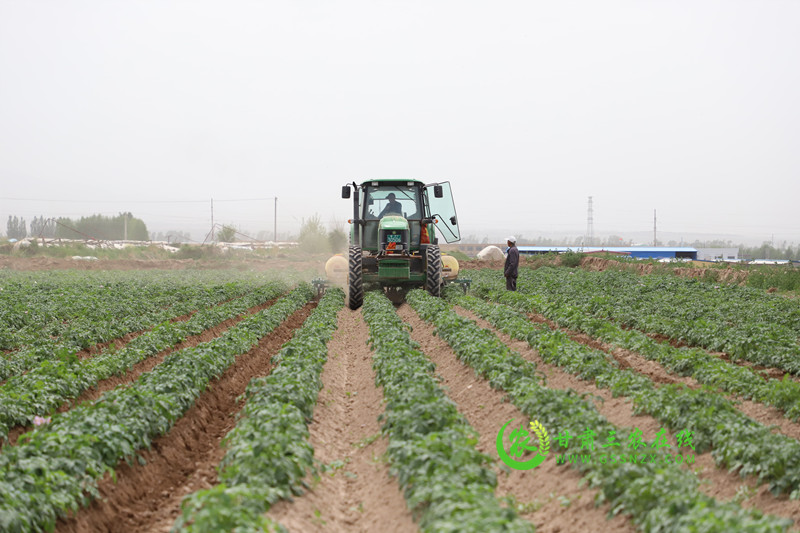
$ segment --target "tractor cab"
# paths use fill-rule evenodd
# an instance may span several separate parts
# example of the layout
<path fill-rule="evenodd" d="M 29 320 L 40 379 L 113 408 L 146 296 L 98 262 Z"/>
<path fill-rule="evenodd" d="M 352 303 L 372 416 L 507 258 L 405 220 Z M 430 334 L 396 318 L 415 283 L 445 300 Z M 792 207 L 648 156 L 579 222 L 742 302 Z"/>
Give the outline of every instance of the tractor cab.
<path fill-rule="evenodd" d="M 363 299 L 363 284 L 376 285 L 401 289 L 416 286 L 423 286 L 432 294 L 439 296 L 442 282 L 442 262 L 437 233 L 448 243 L 460 241 L 460 231 L 449 182 L 427 184 L 414 180 L 382 179 L 349 184 L 342 188 L 342 198 L 353 199 L 353 217 L 351 221 L 348 279 L 350 307 L 354 309 L 360 306 Z"/>
<path fill-rule="evenodd" d="M 360 185 L 353 184 L 342 187 L 342 198 L 350 198 L 354 189 L 354 217 L 351 221 L 351 244 L 359 244 L 363 250 L 377 251 L 384 235 L 379 234 L 379 230 L 387 230 L 394 240 L 398 232 L 407 229 L 409 233 L 404 240 L 406 251 L 419 250 L 421 244 L 437 244 L 438 239 L 433 236 L 434 229 L 438 229 L 447 243 L 460 241 L 460 231 L 457 225 L 457 217 L 449 182 L 425 185 L 421 182 L 412 180 L 377 180 L 364 182 Z M 406 220 L 405 225 L 399 219 Z"/>

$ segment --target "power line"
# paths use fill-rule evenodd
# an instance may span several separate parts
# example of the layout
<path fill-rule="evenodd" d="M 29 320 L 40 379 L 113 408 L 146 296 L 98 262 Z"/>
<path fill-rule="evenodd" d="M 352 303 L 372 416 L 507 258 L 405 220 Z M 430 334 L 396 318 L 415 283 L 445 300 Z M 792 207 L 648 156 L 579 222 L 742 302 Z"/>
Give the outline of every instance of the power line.
<path fill-rule="evenodd" d="M 91 200 L 69 200 L 61 199 L 55 200 L 26 198 L 0 197 L 0 200 L 17 201 L 30 201 L 39 202 L 62 203 L 110 203 L 119 202 L 141 204 L 165 204 L 188 203 L 207 203 L 208 200 L 133 200 L 122 199 L 104 200 L 99 199 Z M 217 202 L 239 202 L 262 201 L 272 200 L 276 197 L 268 197 L 264 198 L 247 198 L 214 200 Z"/>

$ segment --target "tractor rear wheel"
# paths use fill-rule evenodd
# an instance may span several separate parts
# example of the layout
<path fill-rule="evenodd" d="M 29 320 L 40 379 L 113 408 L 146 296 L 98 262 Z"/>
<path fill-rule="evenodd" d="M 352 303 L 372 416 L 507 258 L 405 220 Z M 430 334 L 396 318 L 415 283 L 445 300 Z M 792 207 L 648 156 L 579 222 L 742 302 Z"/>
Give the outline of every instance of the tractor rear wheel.
<path fill-rule="evenodd" d="M 364 294 L 363 285 L 363 270 L 362 266 L 363 262 L 362 249 L 357 246 L 349 246 L 348 289 L 348 308 L 355 310 L 362 306 Z"/>
<path fill-rule="evenodd" d="M 442 278 L 442 269 L 441 254 L 438 245 L 429 245 L 426 250 L 426 289 L 432 296 L 439 297 L 441 294 Z"/>

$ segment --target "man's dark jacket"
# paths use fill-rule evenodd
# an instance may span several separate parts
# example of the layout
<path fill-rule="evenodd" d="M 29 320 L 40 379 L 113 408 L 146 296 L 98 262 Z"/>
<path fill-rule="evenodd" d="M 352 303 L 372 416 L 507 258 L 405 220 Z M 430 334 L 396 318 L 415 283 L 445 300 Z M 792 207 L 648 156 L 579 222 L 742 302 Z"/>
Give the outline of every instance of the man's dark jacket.
<path fill-rule="evenodd" d="M 508 249 L 508 250 L 504 268 L 504 277 L 512 277 L 516 278 L 518 275 L 519 253 L 518 249 L 515 244 Z"/>

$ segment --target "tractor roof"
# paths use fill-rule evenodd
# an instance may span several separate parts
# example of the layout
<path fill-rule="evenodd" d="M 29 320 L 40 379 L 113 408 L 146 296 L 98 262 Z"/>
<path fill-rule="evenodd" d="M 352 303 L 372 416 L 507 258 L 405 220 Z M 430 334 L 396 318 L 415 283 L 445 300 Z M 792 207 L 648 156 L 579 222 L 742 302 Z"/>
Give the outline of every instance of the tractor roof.
<path fill-rule="evenodd" d="M 392 184 L 405 183 L 416 183 L 425 184 L 421 181 L 416 179 L 402 178 L 375 178 L 365 180 L 360 184 L 363 185 L 375 182 L 380 183 L 388 183 Z"/>

